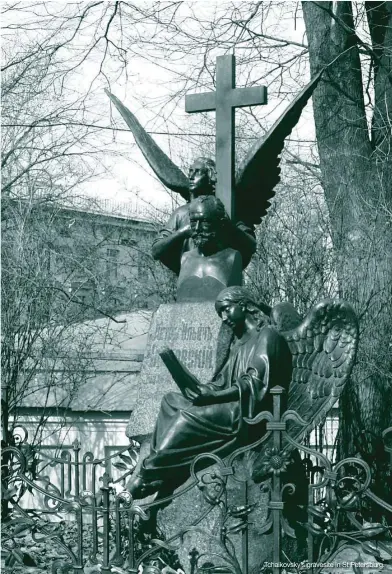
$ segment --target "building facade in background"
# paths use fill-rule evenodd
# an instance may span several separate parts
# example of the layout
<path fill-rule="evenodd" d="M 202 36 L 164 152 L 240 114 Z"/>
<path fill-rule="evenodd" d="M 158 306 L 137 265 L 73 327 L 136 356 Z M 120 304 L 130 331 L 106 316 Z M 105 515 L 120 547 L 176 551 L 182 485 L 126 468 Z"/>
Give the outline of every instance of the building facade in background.
<path fill-rule="evenodd" d="M 141 317 L 145 320 L 160 303 L 172 300 L 175 277 L 152 259 L 151 245 L 160 226 L 160 221 L 136 215 L 107 212 L 89 205 L 68 205 L 45 197 L 32 200 L 9 199 L 2 203 L 2 370 L 3 434 L 5 442 L 12 442 L 12 427 L 21 423 L 27 426 L 32 444 L 55 444 L 56 448 L 68 441 L 70 429 L 88 413 L 88 428 L 95 433 L 92 419 L 114 418 L 107 413 L 121 412 L 120 420 L 124 420 L 132 409 L 135 377 L 141 360 L 131 360 L 131 356 L 142 354 L 139 343 L 134 349 L 135 337 L 147 337 L 148 325 L 140 328 Z"/>
<path fill-rule="evenodd" d="M 70 296 L 74 306 L 79 305 L 87 317 L 99 316 L 100 311 L 110 314 L 138 309 L 153 308 L 172 297 L 174 284 L 173 277 L 151 258 L 151 246 L 159 228 L 159 222 L 140 217 L 90 211 L 73 208 L 64 208 L 53 214 L 53 222 L 58 232 L 49 250 L 50 270 L 56 280 L 65 292 L 65 297 Z"/>

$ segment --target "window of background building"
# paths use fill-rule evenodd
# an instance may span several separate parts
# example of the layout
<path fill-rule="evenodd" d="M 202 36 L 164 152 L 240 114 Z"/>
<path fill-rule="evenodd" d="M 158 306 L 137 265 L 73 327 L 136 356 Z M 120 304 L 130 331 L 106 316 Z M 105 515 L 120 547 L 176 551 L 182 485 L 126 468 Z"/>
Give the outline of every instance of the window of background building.
<path fill-rule="evenodd" d="M 122 230 L 120 233 L 119 239 L 119 243 L 122 245 L 127 246 L 134 246 L 138 243 L 137 242 L 133 234 L 128 230 Z"/>
<path fill-rule="evenodd" d="M 118 278 L 118 260 L 119 250 L 110 248 L 111 249 L 107 249 L 106 272 L 108 280 L 114 280 Z"/>
<path fill-rule="evenodd" d="M 72 282 L 71 287 L 71 293 L 73 298 L 75 302 L 84 304 L 89 305 L 93 303 L 94 295 L 94 290 L 93 286 L 78 282 Z"/>
<path fill-rule="evenodd" d="M 65 271 L 65 270 L 69 272 L 72 267 L 72 249 L 70 245 L 59 245 L 54 248 L 55 252 L 52 254 L 53 264 L 53 272 L 57 273 L 61 273 Z"/>

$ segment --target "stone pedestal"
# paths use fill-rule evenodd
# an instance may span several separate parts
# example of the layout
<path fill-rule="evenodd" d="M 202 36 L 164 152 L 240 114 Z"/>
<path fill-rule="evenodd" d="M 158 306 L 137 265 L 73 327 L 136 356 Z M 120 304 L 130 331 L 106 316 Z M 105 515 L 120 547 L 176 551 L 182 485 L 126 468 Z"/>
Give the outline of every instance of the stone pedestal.
<path fill-rule="evenodd" d="M 191 566 L 189 557 L 195 549 L 200 557 L 198 567 L 208 562 L 220 567 L 227 566 L 225 559 L 227 555 L 223 546 L 220 541 L 222 525 L 226 527 L 227 531 L 239 524 L 239 518 L 229 517 L 224 522 L 225 514 L 224 509 L 221 505 L 212 507 L 197 486 L 176 498 L 165 508 L 158 511 L 157 524 L 167 540 L 192 524 L 197 523 L 195 527 L 185 534 L 179 547 L 177 553 L 180 562 L 187 574 L 191 573 Z M 247 568 L 249 573 L 258 572 L 263 564 L 271 559 L 272 553 L 272 534 L 261 535 L 261 528 L 266 522 L 269 493 L 261 491 L 260 486 L 249 480 L 246 485 L 229 478 L 227 485 L 227 500 L 228 508 L 239 507 L 243 505 L 255 505 L 253 510 L 248 516 L 248 531 L 240 530 L 229 535 L 239 565 L 244 572 L 244 554 L 248 562 Z M 200 472 L 199 476 L 214 472 L 215 466 Z M 198 518 L 208 511 L 212 510 L 198 523 Z M 241 457 L 236 466 L 240 466 L 245 463 Z M 239 474 L 243 474 L 243 469 L 239 469 Z"/>
<path fill-rule="evenodd" d="M 215 310 L 213 301 L 200 303 L 182 303 L 161 305 L 153 317 L 149 333 L 146 351 L 138 383 L 137 396 L 135 408 L 130 418 L 126 433 L 130 437 L 143 436 L 151 434 L 154 428 L 163 395 L 168 392 L 178 390 L 167 369 L 160 358 L 159 353 L 165 347 L 171 348 L 177 356 L 202 383 L 208 383 L 211 379 L 215 369 L 217 337 L 221 326 L 221 321 Z"/>

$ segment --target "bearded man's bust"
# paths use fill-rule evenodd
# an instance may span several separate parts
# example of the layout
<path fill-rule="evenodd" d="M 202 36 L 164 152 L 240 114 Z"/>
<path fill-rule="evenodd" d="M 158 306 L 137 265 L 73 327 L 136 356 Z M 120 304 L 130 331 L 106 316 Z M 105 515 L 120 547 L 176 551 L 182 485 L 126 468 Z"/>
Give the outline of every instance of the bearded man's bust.
<path fill-rule="evenodd" d="M 191 234 L 195 248 L 183 254 L 181 261 L 181 268 L 178 280 L 177 302 L 214 301 L 221 290 L 225 287 L 242 284 L 242 258 L 240 252 L 228 247 L 229 241 L 227 235 L 229 231 L 228 218 L 221 201 L 212 195 L 207 196 L 200 196 L 192 201 L 189 207 Z"/>

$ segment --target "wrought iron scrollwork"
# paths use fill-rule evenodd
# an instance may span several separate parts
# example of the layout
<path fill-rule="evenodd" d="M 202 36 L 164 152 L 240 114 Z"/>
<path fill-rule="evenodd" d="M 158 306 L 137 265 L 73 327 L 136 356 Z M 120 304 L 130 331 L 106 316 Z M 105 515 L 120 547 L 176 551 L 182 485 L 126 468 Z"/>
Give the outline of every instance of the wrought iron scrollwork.
<path fill-rule="evenodd" d="M 196 533 L 211 539 L 213 535 L 202 523 L 213 510 L 218 515 L 218 526 L 215 536 L 216 552 L 205 553 L 195 550 L 190 556 L 191 574 L 247 574 L 247 539 L 249 524 L 259 503 L 247 499 L 247 488 L 251 479 L 253 454 L 263 452 L 264 457 L 259 469 L 266 475 L 261 487 L 269 498 L 267 513 L 263 524 L 258 524 L 259 535 L 273 533 L 273 562 L 282 562 L 282 536 L 296 537 L 296 533 L 284 514 L 287 500 L 297 495 L 296 480 L 286 480 L 292 454 L 296 450 L 306 458 L 306 473 L 312 479 L 309 485 L 305 519 L 300 526 L 306 531 L 308 545 L 307 564 L 333 562 L 344 549 L 371 554 L 380 562 L 389 549 L 381 540 L 389 534 L 387 525 L 365 523 L 360 517 L 363 501 L 369 499 L 391 513 L 392 506 L 372 493 L 372 479 L 369 464 L 355 456 L 333 464 L 324 454 L 290 436 L 289 420 L 305 428 L 307 424 L 294 410 L 280 414 L 280 389 L 273 391 L 273 413 L 264 412 L 259 415 L 266 421 L 267 431 L 261 440 L 236 451 L 224 460 L 213 454 L 200 455 L 193 462 L 189 481 L 166 499 L 137 503 L 123 485 L 124 477 L 132 473 L 136 465 L 138 446 L 135 442 L 104 459 L 96 459 L 91 451 L 80 457 L 81 445 L 75 442 L 70 452 L 65 450 L 55 457 L 26 448 L 28 435 L 20 428 L 17 443 L 2 450 L 3 497 L 7 499 L 10 512 L 3 526 L 3 549 L 10 558 L 22 560 L 15 539 L 25 532 L 30 532 L 35 541 L 50 540 L 55 542 L 59 556 L 52 564 L 52 573 L 82 571 L 85 564 L 98 565 L 102 573 L 126 572 L 135 574 L 140 566 L 152 574 L 157 574 L 163 569 L 162 553 L 176 552 L 189 534 Z M 192 489 L 198 489 L 205 503 L 202 510 L 167 540 L 151 536 L 146 547 L 141 546 L 137 540 L 140 525 L 149 523 L 159 507 L 183 496 Z M 41 514 L 21 507 L 22 490 L 30 490 L 43 496 L 44 505 Z M 35 474 L 36 465 L 31 462 L 40 460 L 59 469 L 59 484 L 53 484 L 46 475 Z M 73 516 L 76 532 L 75 545 L 71 548 L 64 538 L 64 525 L 67 514 Z M 235 482 L 245 495 L 241 504 L 228 504 L 228 487 Z M 98 480 L 98 471 L 109 463 L 124 474 L 114 480 L 106 471 Z M 383 432 L 386 452 L 392 454 L 392 427 Z M 242 536 L 243 556 L 237 557 L 233 540 L 234 536 Z M 59 513 L 64 521 L 52 524 L 43 518 Z M 91 532 L 91 542 L 87 550 L 84 538 L 87 526 Z M 321 570 L 314 566 L 313 572 Z"/>

